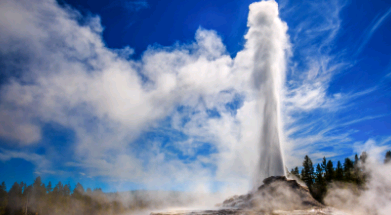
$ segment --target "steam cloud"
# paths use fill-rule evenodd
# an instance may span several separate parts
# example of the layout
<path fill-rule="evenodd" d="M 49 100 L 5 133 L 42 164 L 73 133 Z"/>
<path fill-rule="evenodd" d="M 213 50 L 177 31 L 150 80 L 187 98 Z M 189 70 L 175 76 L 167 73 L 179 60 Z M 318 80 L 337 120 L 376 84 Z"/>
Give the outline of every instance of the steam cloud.
<path fill-rule="evenodd" d="M 246 36 L 247 44 L 253 55 L 254 66 L 253 71 L 255 86 L 259 91 L 259 99 L 258 104 L 262 117 L 260 147 L 260 163 L 259 174 L 256 175 L 256 179 L 261 180 L 267 177 L 285 175 L 283 158 L 281 150 L 281 136 L 280 99 L 285 78 L 285 69 L 286 61 L 285 51 L 287 48 L 288 40 L 286 32 L 287 28 L 286 23 L 282 22 L 278 15 L 278 6 L 276 2 L 261 2 L 250 5 L 249 22 L 248 20 L 249 31 Z"/>
<path fill-rule="evenodd" d="M 332 189 L 329 190 L 327 195 L 325 198 L 325 203 L 345 211 L 351 214 L 360 215 L 386 215 L 390 213 L 391 209 L 391 184 L 390 180 L 391 174 L 391 163 L 383 164 L 384 152 L 385 147 L 380 144 L 377 145 L 375 141 L 370 139 L 365 144 L 363 149 L 368 152 L 368 157 L 366 160 L 365 164 L 361 164 L 361 168 L 363 168 L 367 178 L 366 186 L 364 190 L 351 186 L 348 184 L 335 184 Z"/>
<path fill-rule="evenodd" d="M 10 149 L 0 149 L 0 159 L 4 161 L 15 158 L 33 157 L 39 174 L 56 174 L 69 168 L 76 170 L 86 177 L 100 177 L 110 180 L 131 181 L 152 189 L 185 186 L 191 191 L 211 191 L 214 182 L 222 182 L 229 193 L 245 192 L 264 178 L 271 175 L 284 175 L 283 160 L 281 152 L 281 135 L 280 96 L 285 74 L 286 54 L 289 49 L 287 26 L 278 16 L 278 4 L 272 0 L 250 4 L 245 48 L 233 59 L 229 56 L 219 36 L 213 30 L 197 29 L 194 43 L 177 45 L 170 47 L 149 47 L 142 55 L 141 60 L 133 60 L 130 55 L 134 52 L 129 46 L 119 50 L 106 47 L 102 38 L 102 27 L 98 16 L 83 17 L 75 10 L 66 6 L 59 6 L 55 0 L 5 0 L 0 2 L 0 44 L 1 68 L 6 78 L 0 89 L 0 137 L 10 140 Z M 182 161 L 157 140 L 146 140 L 141 144 L 133 142 L 148 130 L 181 132 L 189 138 L 185 140 L 174 140 L 167 144 L 185 155 L 195 159 L 191 162 Z M 42 141 L 44 129 L 48 125 L 54 125 L 74 131 L 75 141 L 64 148 Z M 201 143 L 208 143 L 215 152 L 204 155 L 197 154 Z M 44 154 L 35 154 L 36 146 L 48 149 Z M 238 103 L 238 108 L 233 111 L 226 104 Z M 213 109 L 220 117 L 211 117 L 207 114 Z M 168 125 L 160 124 L 168 118 Z M 59 156 L 65 153 L 69 156 Z"/>

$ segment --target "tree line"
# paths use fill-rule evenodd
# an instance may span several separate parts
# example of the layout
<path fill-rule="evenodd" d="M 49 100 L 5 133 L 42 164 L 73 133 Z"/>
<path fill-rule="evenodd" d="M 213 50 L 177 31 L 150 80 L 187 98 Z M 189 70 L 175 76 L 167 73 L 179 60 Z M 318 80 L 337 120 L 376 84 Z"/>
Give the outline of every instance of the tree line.
<path fill-rule="evenodd" d="M 0 215 L 31 215 L 74 214 L 74 215 L 78 214 L 82 215 L 87 214 L 95 215 L 104 214 L 119 214 L 125 212 L 125 207 L 118 201 L 117 201 L 106 194 L 99 188 L 92 190 L 89 187 L 86 191 L 80 183 L 78 182 L 72 192 L 70 184 L 63 184 L 59 182 L 53 188 L 51 182 L 46 185 L 41 181 L 41 177 L 37 177 L 32 185 L 28 185 L 22 182 L 20 183 L 15 182 L 7 193 L 5 182 L 2 182 L 0 188 Z"/>
<path fill-rule="evenodd" d="M 50 181 L 46 186 L 42 181 L 39 175 L 30 186 L 23 182 L 19 183 L 15 182 L 8 192 L 4 181 L 0 186 L 0 215 L 64 215 L 68 214 L 79 215 L 94 215 L 121 214 L 129 210 L 141 209 L 151 206 L 154 202 L 143 197 L 135 195 L 136 198 L 131 202 L 127 202 L 125 207 L 116 194 L 111 194 L 103 193 L 101 189 L 97 188 L 93 190 L 89 188 L 85 190 L 79 182 L 72 191 L 70 184 L 65 184 L 58 182 L 53 188 Z M 356 153 L 353 161 L 349 158 L 345 158 L 344 163 L 338 161 L 336 167 L 331 160 L 328 160 L 324 157 L 321 163 L 315 166 L 310 158 L 306 155 L 303 162 L 303 167 L 300 172 L 298 167 L 293 168 L 290 173 L 304 182 L 315 199 L 322 202 L 331 184 L 343 182 L 356 185 L 359 188 L 364 189 L 368 176 L 365 170 L 365 163 L 367 159 L 367 153 L 363 152 L 359 157 Z M 385 156 L 384 163 L 391 163 L 391 151 L 388 151 Z M 177 197 L 176 193 L 173 197 Z"/>
<path fill-rule="evenodd" d="M 307 154 L 304 158 L 303 167 L 300 172 L 298 167 L 293 168 L 290 173 L 303 181 L 308 187 L 310 192 L 314 198 L 323 203 L 323 200 L 327 193 L 328 189 L 332 183 L 339 183 L 343 182 L 355 185 L 360 189 L 365 189 L 365 184 L 368 179 L 368 176 L 365 170 L 365 164 L 368 156 L 366 152 L 364 152 L 359 156 L 356 154 L 353 161 L 349 158 L 345 158 L 343 165 L 339 160 L 337 163 L 336 167 L 334 167 L 334 163 L 330 160 L 328 160 L 324 157 L 321 163 L 319 163 L 315 166 Z M 384 163 L 391 163 L 391 151 L 387 151 L 385 156 Z"/>

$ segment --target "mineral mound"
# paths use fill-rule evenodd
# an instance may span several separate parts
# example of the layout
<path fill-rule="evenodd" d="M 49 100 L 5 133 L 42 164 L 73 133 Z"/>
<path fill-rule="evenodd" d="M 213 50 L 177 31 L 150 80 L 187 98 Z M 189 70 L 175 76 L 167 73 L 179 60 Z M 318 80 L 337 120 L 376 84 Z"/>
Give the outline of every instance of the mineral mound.
<path fill-rule="evenodd" d="M 199 215 L 203 214 L 208 215 L 222 215 L 226 214 L 239 215 L 249 215 L 256 214 L 260 215 L 273 214 L 300 214 L 304 215 L 321 214 L 335 214 L 331 208 L 327 208 L 312 197 L 307 187 L 302 186 L 295 180 L 288 179 L 284 176 L 273 176 L 263 180 L 263 185 L 245 195 L 234 196 L 217 205 L 218 209 L 213 210 L 195 211 L 178 211 L 156 212 L 150 214 L 153 215 Z"/>
<path fill-rule="evenodd" d="M 298 210 L 319 208 L 323 208 L 324 206 L 313 198 L 310 193 L 307 187 L 301 186 L 296 180 L 292 180 L 288 179 L 284 176 L 273 176 L 263 180 L 263 184 L 255 190 L 245 195 L 237 196 L 232 197 L 224 201 L 221 206 L 225 208 L 252 209 L 269 211 L 278 210 L 284 210 L 288 211 L 293 210 Z"/>

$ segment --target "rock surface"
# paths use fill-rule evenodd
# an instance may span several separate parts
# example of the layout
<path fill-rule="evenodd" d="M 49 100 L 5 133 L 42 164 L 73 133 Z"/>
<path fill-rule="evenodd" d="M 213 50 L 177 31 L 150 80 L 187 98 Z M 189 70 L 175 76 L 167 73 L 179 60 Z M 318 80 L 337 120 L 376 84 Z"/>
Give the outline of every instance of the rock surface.
<path fill-rule="evenodd" d="M 288 179 L 284 176 L 273 176 L 263 180 L 263 184 L 256 190 L 245 195 L 237 196 L 232 197 L 226 200 L 222 203 L 222 207 L 226 207 L 244 209 L 260 209 L 269 211 L 278 210 L 299 210 L 315 208 L 321 208 L 325 206 L 314 199 L 307 188 L 300 185 L 296 180 L 292 180 Z"/>
<path fill-rule="evenodd" d="M 225 214 L 240 215 L 250 215 L 254 214 L 263 215 L 275 214 L 284 215 L 297 215 L 334 214 L 344 214 L 335 211 L 331 208 L 327 208 L 312 197 L 307 187 L 302 186 L 294 180 L 287 179 L 285 176 L 273 176 L 263 180 L 263 184 L 255 190 L 245 195 L 234 196 L 226 200 L 217 206 L 221 209 L 212 210 L 192 211 L 178 211 L 156 212 L 152 212 L 151 215 L 183 215 L 187 214 L 192 215 L 199 215 L 203 214 L 210 215 L 221 215 Z"/>
<path fill-rule="evenodd" d="M 152 212 L 151 215 L 349 215 L 342 212 L 336 210 L 332 208 L 323 208 L 321 209 L 296 210 L 290 211 L 284 211 L 280 210 L 272 211 L 253 210 L 237 209 L 219 209 L 213 210 L 193 211 L 188 211 L 184 210 L 180 211 L 155 212 Z"/>

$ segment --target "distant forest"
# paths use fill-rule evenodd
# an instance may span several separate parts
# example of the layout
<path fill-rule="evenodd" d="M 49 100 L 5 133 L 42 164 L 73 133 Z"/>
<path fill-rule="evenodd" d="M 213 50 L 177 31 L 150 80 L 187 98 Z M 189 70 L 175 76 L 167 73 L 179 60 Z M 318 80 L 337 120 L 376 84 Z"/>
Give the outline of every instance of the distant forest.
<path fill-rule="evenodd" d="M 312 196 L 320 202 L 324 203 L 323 202 L 325 196 L 332 183 L 337 184 L 348 186 L 349 185 L 354 185 L 358 189 L 365 189 L 365 185 L 368 179 L 368 175 L 365 170 L 365 164 L 368 156 L 366 152 L 364 152 L 359 156 L 356 154 L 354 158 L 354 161 L 349 158 L 345 158 L 343 165 L 339 160 L 335 168 L 332 161 L 328 160 L 324 157 L 321 163 L 318 163 L 315 168 L 314 165 L 310 158 L 306 155 L 304 158 L 302 171 L 300 172 L 298 167 L 293 168 L 290 173 L 294 175 L 305 183 L 309 189 Z M 391 151 L 387 151 L 385 156 L 384 163 L 388 163 L 391 162 Z"/>
<path fill-rule="evenodd" d="M 85 190 L 79 182 L 72 191 L 70 185 L 59 182 L 53 188 L 50 182 L 46 185 L 41 181 L 41 177 L 37 177 L 32 185 L 28 185 L 22 182 L 20 183 L 15 182 L 7 193 L 5 182 L 1 182 L 0 191 L 0 215 L 65 215 L 69 214 L 78 215 L 96 215 L 119 214 L 123 213 L 128 210 L 134 210 L 146 208 L 154 204 L 158 205 L 163 203 L 156 201 L 147 201 L 140 195 L 135 197 L 129 206 L 129 202 L 124 205 L 115 193 L 103 193 L 100 188 L 92 190 L 89 188 Z M 357 186 L 358 189 L 365 189 L 365 184 L 368 180 L 368 176 L 365 170 L 365 163 L 367 159 L 367 153 L 363 152 L 360 156 L 355 155 L 354 161 L 348 158 L 345 159 L 343 165 L 339 160 L 335 168 L 332 161 L 324 158 L 320 164 L 314 165 L 309 157 L 305 156 L 301 172 L 298 167 L 292 169 L 290 173 L 300 179 L 306 184 L 314 198 L 322 202 L 331 184 L 340 183 L 340 184 Z M 176 201 L 187 199 L 183 196 L 181 197 L 179 193 L 173 193 L 166 196 L 165 199 L 173 199 Z M 391 163 L 391 151 L 388 151 L 385 156 L 384 163 Z"/>
<path fill-rule="evenodd" d="M 90 189 L 84 190 L 83 186 L 79 183 L 75 186 L 72 193 L 70 184 L 64 185 L 60 182 L 52 188 L 51 181 L 46 185 L 41 181 L 41 177 L 37 177 L 32 185 L 28 185 L 22 182 L 20 183 L 15 182 L 9 191 L 7 193 L 5 184 L 3 181 L 0 188 L 0 215 L 29 215 L 74 214 L 96 215 L 103 214 L 120 214 L 126 210 L 120 202 L 116 201 L 107 194 L 103 193 L 101 189 Z"/>

